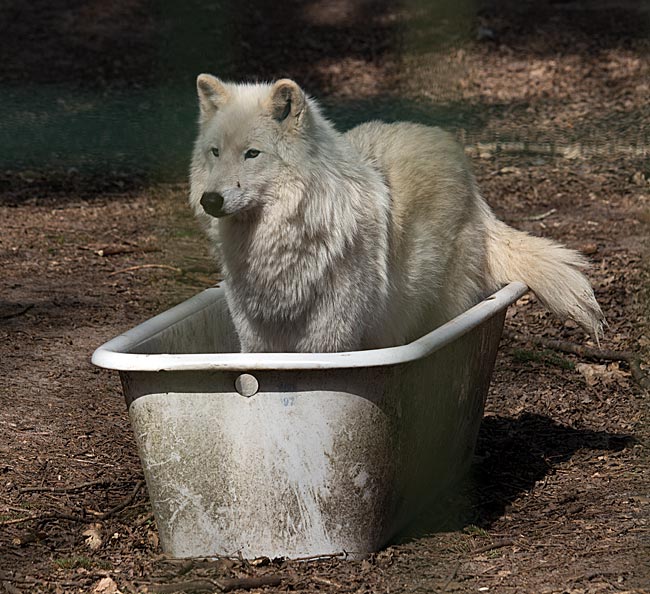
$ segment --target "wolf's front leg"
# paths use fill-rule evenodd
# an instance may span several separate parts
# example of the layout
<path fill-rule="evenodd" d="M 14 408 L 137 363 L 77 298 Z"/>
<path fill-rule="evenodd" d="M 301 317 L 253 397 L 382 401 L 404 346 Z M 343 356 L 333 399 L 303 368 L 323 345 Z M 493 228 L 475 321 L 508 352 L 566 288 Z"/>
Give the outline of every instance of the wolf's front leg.
<path fill-rule="evenodd" d="M 341 307 L 324 307 L 318 308 L 312 317 L 308 320 L 304 334 L 300 337 L 296 350 L 303 352 L 343 352 L 359 350 L 362 338 L 365 332 L 366 322 L 365 317 L 356 305 L 350 304 L 347 308 Z"/>
<path fill-rule="evenodd" d="M 263 352 L 269 349 L 265 349 L 259 336 L 252 327 L 243 311 L 237 305 L 230 300 L 228 300 L 229 309 L 232 321 L 235 328 L 240 347 L 240 352 L 244 353 L 253 352 Z"/>
<path fill-rule="evenodd" d="M 233 321 L 235 325 L 240 345 L 240 352 L 246 353 L 307 352 L 298 346 L 299 340 L 298 336 L 300 328 L 293 324 L 280 322 L 268 324 L 254 323 L 243 314 L 239 316 L 233 316 Z"/>
<path fill-rule="evenodd" d="M 273 352 L 268 346 L 265 341 L 261 340 L 260 337 L 243 332 L 243 333 L 238 332 L 238 334 L 240 345 L 240 351 L 243 353 L 252 353 Z"/>

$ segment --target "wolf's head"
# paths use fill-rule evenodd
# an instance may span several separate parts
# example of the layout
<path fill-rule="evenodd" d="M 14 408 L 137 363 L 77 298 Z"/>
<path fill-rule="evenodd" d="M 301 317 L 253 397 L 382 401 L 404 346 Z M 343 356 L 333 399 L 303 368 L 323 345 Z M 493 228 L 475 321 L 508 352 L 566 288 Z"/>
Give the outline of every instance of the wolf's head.
<path fill-rule="evenodd" d="M 299 86 L 292 80 L 284 79 L 272 84 L 228 84 L 211 75 L 201 73 L 196 80 L 200 107 L 200 128 L 193 155 L 191 177 L 192 184 L 190 202 L 196 213 L 201 216 L 222 217 L 239 214 L 259 207 L 278 199 L 278 186 L 290 184 L 297 164 L 306 162 L 309 151 L 305 133 L 310 109 L 315 110 Z"/>

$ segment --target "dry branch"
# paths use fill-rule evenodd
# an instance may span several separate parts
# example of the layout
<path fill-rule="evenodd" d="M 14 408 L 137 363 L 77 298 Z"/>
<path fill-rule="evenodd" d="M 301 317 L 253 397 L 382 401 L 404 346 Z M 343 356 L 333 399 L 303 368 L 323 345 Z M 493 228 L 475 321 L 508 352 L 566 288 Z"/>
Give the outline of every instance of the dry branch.
<path fill-rule="evenodd" d="M 145 482 L 144 480 L 140 480 L 136 485 L 133 490 L 130 496 L 119 504 L 115 506 L 106 512 L 100 514 L 95 516 L 95 520 L 104 520 L 114 515 L 120 511 L 124 509 L 133 503 L 142 487 L 144 486 Z"/>
<path fill-rule="evenodd" d="M 640 356 L 636 353 L 629 351 L 620 351 L 590 347 L 569 342 L 504 331 L 504 336 L 515 340 L 519 342 L 526 342 L 552 350 L 574 355 L 588 359 L 602 361 L 619 361 L 626 362 L 629 366 L 633 378 L 640 387 L 650 392 L 650 378 L 646 372 L 642 369 Z"/>
<path fill-rule="evenodd" d="M 139 492 L 145 483 L 142 479 L 136 485 L 130 496 L 123 501 L 107 511 L 102 513 L 95 513 L 88 516 L 84 516 L 62 512 L 54 512 L 46 514 L 30 516 L 22 518 L 0 521 L 0 526 L 6 526 L 34 520 L 34 521 L 43 522 L 53 520 L 66 520 L 81 523 L 89 523 L 104 520 L 109 518 L 121 511 L 133 503 Z"/>
<path fill-rule="evenodd" d="M 240 589 L 251 589 L 266 586 L 276 586 L 280 585 L 284 577 L 280 576 L 260 576 L 262 577 L 238 578 L 215 580 L 215 582 L 220 589 L 224 592 Z"/>
<path fill-rule="evenodd" d="M 327 559 L 336 559 L 334 558 L 346 559 L 349 553 L 343 550 L 342 552 L 336 553 L 316 555 L 294 558 L 291 560 L 296 561 L 309 561 Z"/>
<path fill-rule="evenodd" d="M 12 520 L 6 520 L 0 521 L 0 526 L 6 526 L 13 525 L 25 522 L 32 520 L 38 519 L 42 516 L 27 516 L 29 517 L 10 519 Z"/>
<path fill-rule="evenodd" d="M 19 494 L 30 493 L 44 492 L 59 493 L 73 492 L 96 486 L 101 486 L 111 484 L 111 481 L 105 479 L 101 479 L 67 487 L 55 487 L 51 486 L 35 487 L 24 487 L 19 489 Z"/>
<path fill-rule="evenodd" d="M 210 579 L 198 580 L 170 583 L 149 583 L 145 584 L 148 591 L 156 594 L 170 594 L 174 592 L 182 591 L 191 594 L 203 592 L 214 592 L 216 588 L 222 592 L 228 592 L 233 590 L 242 589 L 248 590 L 266 586 L 279 586 L 285 578 L 282 576 L 260 576 L 262 577 L 239 578 L 235 578 L 215 580 Z"/>
<path fill-rule="evenodd" d="M 473 549 L 469 553 L 473 555 L 487 552 L 512 545 L 514 543 L 514 539 L 505 539 Z"/>

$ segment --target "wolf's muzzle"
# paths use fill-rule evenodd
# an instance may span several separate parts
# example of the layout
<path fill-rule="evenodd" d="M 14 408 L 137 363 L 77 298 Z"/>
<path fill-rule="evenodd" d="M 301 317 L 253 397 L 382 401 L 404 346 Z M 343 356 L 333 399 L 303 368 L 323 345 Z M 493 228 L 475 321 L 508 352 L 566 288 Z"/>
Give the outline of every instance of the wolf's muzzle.
<path fill-rule="evenodd" d="M 222 212 L 224 201 L 223 196 L 217 192 L 205 192 L 200 199 L 200 203 L 206 213 L 214 217 L 220 217 L 226 214 Z"/>

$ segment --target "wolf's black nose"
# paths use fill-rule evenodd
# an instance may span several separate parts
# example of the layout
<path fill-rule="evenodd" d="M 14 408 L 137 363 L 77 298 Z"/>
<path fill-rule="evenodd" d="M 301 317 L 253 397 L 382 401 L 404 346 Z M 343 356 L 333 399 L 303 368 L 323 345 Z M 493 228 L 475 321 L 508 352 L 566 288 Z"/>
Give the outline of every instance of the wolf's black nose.
<path fill-rule="evenodd" d="M 223 196 L 217 192 L 207 192 L 202 195 L 200 202 L 205 212 L 214 217 L 218 217 L 223 216 L 222 210 L 224 202 Z"/>

